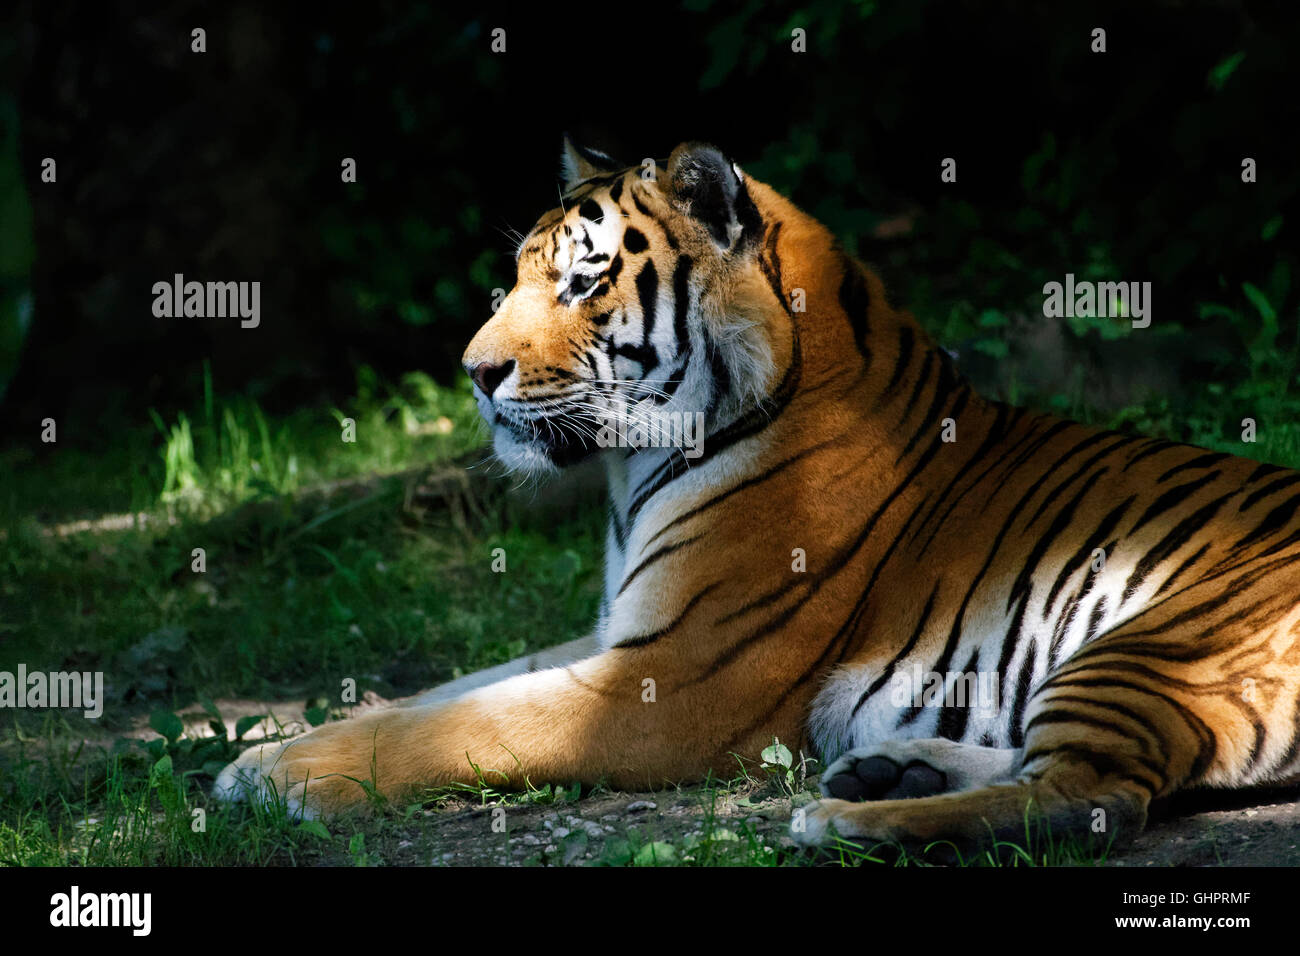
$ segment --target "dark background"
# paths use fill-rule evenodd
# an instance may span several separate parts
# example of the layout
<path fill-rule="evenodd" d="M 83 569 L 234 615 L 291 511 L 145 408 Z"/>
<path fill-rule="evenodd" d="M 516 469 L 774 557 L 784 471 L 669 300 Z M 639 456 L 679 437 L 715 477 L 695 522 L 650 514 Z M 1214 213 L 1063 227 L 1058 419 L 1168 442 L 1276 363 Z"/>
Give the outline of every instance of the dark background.
<path fill-rule="evenodd" d="M 711 141 L 825 221 L 871 262 L 986 387 L 1050 393 L 1072 374 L 1097 404 L 1116 406 L 1212 377 L 1239 382 L 1296 346 L 1297 184 L 1296 13 L 1291 3 L 750 2 L 482 9 L 424 2 L 88 4 L 47 0 L 19 4 L 0 36 L 6 92 L 0 96 L 0 426 L 11 441 L 36 446 L 40 418 L 96 424 L 66 432 L 74 443 L 110 442 L 116 424 L 196 401 L 200 364 L 209 359 L 217 387 L 282 410 L 350 395 L 362 364 L 387 377 L 415 367 L 450 382 L 465 342 L 488 315 L 492 288 L 512 285 L 510 228 L 525 231 L 556 199 L 557 152 L 564 129 L 633 163 L 693 138 Z M 1154 328 L 1118 341 L 1113 331 L 1041 318 L 1042 285 L 1065 275 L 1154 282 Z M 151 285 L 179 271 L 188 279 L 262 281 L 262 326 L 244 331 L 235 320 L 153 317 Z M 58 184 L 38 181 L 42 157 L 58 159 Z M 357 159 L 359 183 L 339 182 L 342 157 Z M 939 161 L 958 159 L 958 183 L 940 183 Z M 1240 182 L 1241 157 L 1257 159 L 1259 182 Z M 207 29 L 207 53 L 190 53 L 190 29 Z M 1107 29 L 1107 53 L 1090 53 L 1092 27 Z M 507 52 L 490 53 L 491 29 L 507 29 Z M 807 53 L 790 52 L 792 28 L 807 29 Z"/>

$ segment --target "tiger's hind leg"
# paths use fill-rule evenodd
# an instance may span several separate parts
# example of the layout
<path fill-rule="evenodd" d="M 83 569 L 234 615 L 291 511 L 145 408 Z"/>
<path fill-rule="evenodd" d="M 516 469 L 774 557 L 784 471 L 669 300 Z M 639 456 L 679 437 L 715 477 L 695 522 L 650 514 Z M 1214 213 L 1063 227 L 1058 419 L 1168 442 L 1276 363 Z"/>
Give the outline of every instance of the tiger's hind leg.
<path fill-rule="evenodd" d="M 1242 787 L 1282 780 L 1293 774 L 1300 750 L 1300 610 L 1293 595 L 1300 593 L 1300 569 L 1291 553 L 1265 562 L 1245 562 L 1220 576 L 1209 577 L 1156 604 L 1073 653 L 1034 692 L 1025 710 L 1023 759 L 1015 780 L 963 792 L 861 803 L 829 798 L 805 809 L 804 827 L 793 835 L 806 845 L 825 842 L 831 829 L 854 841 L 897 842 L 912 846 L 947 840 L 962 848 L 986 847 L 994 838 L 1022 841 L 1035 820 L 1055 838 L 1069 835 L 1107 843 L 1132 839 L 1143 827 L 1150 801 L 1191 785 Z"/>
<path fill-rule="evenodd" d="M 1024 751 L 985 748 L 936 740 L 896 741 L 843 756 L 823 776 L 823 789 L 831 798 L 809 804 L 791 827 L 795 840 L 807 846 L 827 845 L 836 835 L 866 846 L 895 843 L 915 852 L 937 843 L 953 846 L 960 854 L 972 853 L 1001 841 L 1027 846 L 1043 836 L 1091 837 L 1103 845 L 1135 836 L 1143 828 L 1151 796 L 1166 789 L 1141 746 L 1133 753 L 1064 719 L 1043 700 L 1030 714 L 1031 727 Z"/>
<path fill-rule="evenodd" d="M 1035 692 L 1026 709 L 1024 751 L 990 751 L 1003 757 L 980 777 L 975 769 L 981 748 L 924 741 L 897 741 L 876 750 L 892 749 L 899 758 L 928 746 L 939 765 L 947 756 L 956 786 L 932 795 L 854 803 L 838 798 L 811 803 L 792 827 L 792 836 L 804 845 L 826 845 L 834 834 L 867 846 L 897 843 L 914 852 L 934 843 L 949 844 L 965 855 L 1003 840 L 1023 846 L 1041 834 L 1099 837 L 1103 843 L 1135 836 L 1144 826 L 1149 801 L 1187 777 L 1201 745 L 1195 734 L 1188 734 L 1181 706 L 1164 695 L 1134 694 L 1124 667 L 1070 666 L 1070 661 Z M 843 771 L 829 775 L 827 786 L 833 796 L 854 795 Z M 869 775 L 880 767 L 868 757 L 855 763 Z M 974 789 L 960 789 L 962 768 Z M 896 788 L 883 796 L 907 796 Z"/>
<path fill-rule="evenodd" d="M 1032 697 L 1026 710 L 1023 756 L 1014 779 L 968 790 L 910 799 L 889 799 L 858 804 L 832 798 L 809 805 L 792 835 L 806 845 L 826 844 L 833 834 L 869 846 L 888 842 L 916 851 L 932 843 L 948 843 L 964 854 L 1004 840 L 1023 846 L 1040 835 L 1094 839 L 1102 845 L 1132 838 L 1143 828 L 1150 800 L 1168 793 L 1202 772 L 1208 746 L 1203 721 L 1169 691 L 1184 680 L 1175 674 L 1181 667 L 1163 662 L 1168 675 L 1152 670 L 1152 660 L 1132 653 L 1106 654 L 1103 637 L 1048 678 Z M 1134 669 L 1149 672 L 1146 683 L 1134 679 Z M 1116 648 L 1128 641 L 1115 637 Z"/>

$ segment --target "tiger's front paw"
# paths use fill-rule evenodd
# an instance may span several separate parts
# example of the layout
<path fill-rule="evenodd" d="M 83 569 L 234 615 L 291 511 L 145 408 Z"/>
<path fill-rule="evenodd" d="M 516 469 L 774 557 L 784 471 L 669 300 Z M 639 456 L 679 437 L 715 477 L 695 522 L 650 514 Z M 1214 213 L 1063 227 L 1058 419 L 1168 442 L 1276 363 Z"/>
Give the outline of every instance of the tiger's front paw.
<path fill-rule="evenodd" d="M 375 763 L 357 731 L 359 720 L 332 724 L 291 740 L 261 744 L 246 751 L 218 775 L 213 791 L 214 797 L 229 802 L 242 802 L 250 799 L 284 803 L 290 815 L 298 819 L 313 819 L 366 810 L 372 807 L 377 790 L 373 776 Z"/>

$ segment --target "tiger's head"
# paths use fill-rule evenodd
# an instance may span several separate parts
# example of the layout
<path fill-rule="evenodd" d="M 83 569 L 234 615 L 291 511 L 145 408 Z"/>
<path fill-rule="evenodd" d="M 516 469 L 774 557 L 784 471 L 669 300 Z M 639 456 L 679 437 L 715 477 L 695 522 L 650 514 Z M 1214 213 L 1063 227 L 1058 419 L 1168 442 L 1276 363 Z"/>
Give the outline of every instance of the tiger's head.
<path fill-rule="evenodd" d="M 516 284 L 468 346 L 463 358 L 482 415 L 492 429 L 496 454 L 512 471 L 552 472 L 599 453 L 626 454 L 657 449 L 693 457 L 706 433 L 762 401 L 775 376 L 770 315 L 785 314 L 759 265 L 764 223 L 742 170 L 712 146 L 689 143 L 675 149 L 663 167 L 651 161 L 625 169 L 602 153 L 576 147 L 566 139 L 562 157 L 564 191 L 560 207 L 543 215 L 518 246 Z"/>

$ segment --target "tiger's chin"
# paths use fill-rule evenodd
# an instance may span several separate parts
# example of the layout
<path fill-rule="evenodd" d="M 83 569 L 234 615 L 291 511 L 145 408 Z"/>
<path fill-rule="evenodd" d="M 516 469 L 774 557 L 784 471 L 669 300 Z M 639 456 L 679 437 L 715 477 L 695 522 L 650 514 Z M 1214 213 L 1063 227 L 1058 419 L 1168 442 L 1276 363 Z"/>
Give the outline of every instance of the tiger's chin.
<path fill-rule="evenodd" d="M 601 449 L 581 443 L 547 440 L 540 437 L 524 439 L 508 428 L 499 425 L 494 428 L 493 443 L 495 456 L 510 472 L 527 477 L 551 477 L 595 455 Z"/>

